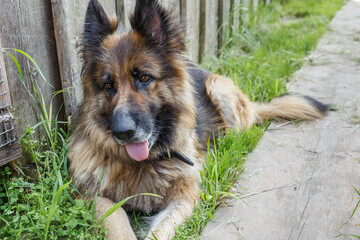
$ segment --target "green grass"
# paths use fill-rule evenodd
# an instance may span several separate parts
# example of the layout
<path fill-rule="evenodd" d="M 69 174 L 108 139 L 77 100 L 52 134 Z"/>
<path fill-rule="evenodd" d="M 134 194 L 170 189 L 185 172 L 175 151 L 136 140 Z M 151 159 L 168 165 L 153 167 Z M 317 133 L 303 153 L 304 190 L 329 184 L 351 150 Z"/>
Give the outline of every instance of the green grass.
<path fill-rule="evenodd" d="M 71 123 L 57 120 L 60 109 L 56 117 L 52 120 L 53 100 L 56 95 L 67 90 L 65 89 L 52 94 L 49 106 L 47 106 L 48 99 L 44 98 L 40 88 L 30 78 L 31 88 L 26 87 L 23 73 L 15 54 L 20 53 L 31 61 L 44 80 L 51 86 L 46 80 L 35 60 L 24 51 L 16 49 L 0 49 L 8 54 L 13 60 L 17 68 L 20 80 L 35 104 L 39 106 L 41 110 L 40 118 L 41 122 L 32 127 L 28 127 L 20 140 L 22 147 L 27 158 L 31 159 L 35 166 L 35 174 L 24 174 L 23 170 L 12 163 L 13 170 L 17 171 L 17 175 L 12 174 L 11 168 L 7 166 L 0 171 L 0 236 L 4 239 L 69 239 L 103 239 L 106 232 L 101 225 L 104 220 L 130 199 L 139 195 L 150 195 L 156 197 L 161 197 L 150 193 L 143 193 L 127 197 L 113 206 L 99 219 L 95 219 L 95 210 L 96 198 L 92 201 L 86 201 L 80 198 L 76 199 L 77 191 L 71 183 L 67 169 L 68 164 L 67 157 L 68 150 L 67 146 Z M 34 134 L 40 126 L 46 135 L 39 141 Z"/>
<path fill-rule="evenodd" d="M 43 96 L 39 87 L 30 78 L 31 88 L 27 88 L 22 70 L 17 59 L 17 54 L 23 55 L 29 59 L 45 81 L 46 80 L 36 62 L 26 53 L 17 49 L 1 49 L 11 57 L 18 70 L 20 80 L 26 89 L 34 104 L 39 106 L 41 110 L 39 117 L 41 121 L 33 127 L 28 127 L 20 139 L 25 156 L 32 160 L 33 166 L 30 171 L 17 167 L 14 163 L 4 167 L 0 171 L 0 233 L 1 239 L 57 239 L 61 238 L 82 239 L 102 239 L 105 232 L 95 217 L 91 202 L 86 202 L 82 199 L 74 199 L 75 188 L 70 187 L 71 183 L 67 171 L 67 144 L 69 135 L 70 123 L 57 120 L 57 116 L 53 119 L 53 110 L 52 101 L 55 95 L 61 92 L 56 92 L 48 99 Z M 44 133 L 44 137 L 40 140 L 35 137 L 35 132 L 40 130 Z"/>
<path fill-rule="evenodd" d="M 221 51 L 219 59 L 206 59 L 203 66 L 216 73 L 228 76 L 234 80 L 238 87 L 254 101 L 268 101 L 274 97 L 286 92 L 285 85 L 292 76 L 294 72 L 302 66 L 304 59 L 316 45 L 317 41 L 326 29 L 327 25 L 336 12 L 343 5 L 343 0 L 291 0 L 284 4 L 274 2 L 268 6 L 259 8 L 255 13 L 251 14 L 248 21 L 244 21 L 241 29 L 231 32 L 238 32 L 230 37 Z M 202 184 L 201 199 L 196 208 L 192 217 L 188 219 L 184 225 L 177 229 L 177 235 L 173 239 L 197 239 L 208 221 L 213 217 L 214 209 L 228 197 L 235 195 L 229 191 L 235 182 L 240 177 L 247 154 L 253 150 L 262 136 L 266 126 L 255 126 L 248 131 L 241 134 L 230 133 L 218 140 L 214 149 L 209 151 L 207 155 L 207 161 L 202 174 Z"/>
<path fill-rule="evenodd" d="M 72 187 L 67 171 L 67 145 L 70 123 L 58 121 L 52 118 L 52 106 L 44 104 L 51 101 L 42 97 L 40 91 L 34 83 L 28 91 L 35 103 L 41 107 L 41 122 L 35 126 L 28 128 L 20 139 L 25 153 L 34 163 L 34 172 L 26 172 L 12 164 L 0 169 L 0 235 L 2 239 L 103 239 L 105 231 L 95 219 L 92 202 L 72 198 L 77 191 Z M 207 59 L 202 65 L 214 72 L 231 77 L 240 88 L 254 100 L 266 101 L 286 91 L 285 84 L 296 70 L 300 68 L 304 59 L 313 48 L 325 29 L 327 24 L 336 11 L 342 5 L 343 0 L 290 0 L 284 5 L 275 2 L 251 15 L 249 21 L 244 21 L 241 29 L 232 29 L 233 35 L 229 37 L 219 59 Z M 217 140 L 214 148 L 207 152 L 207 162 L 202 173 L 202 182 L 201 199 L 198 203 L 193 215 L 185 224 L 177 229 L 176 239 L 197 239 L 207 222 L 212 218 L 216 207 L 228 197 L 233 197 L 234 193 L 229 192 L 234 182 L 240 178 L 246 157 L 255 147 L 265 130 L 265 126 L 255 126 L 248 131 L 241 134 L 231 132 Z M 29 58 L 43 77 L 35 61 L 25 53 L 19 50 L 10 50 L 6 50 L 13 59 L 19 71 L 20 80 L 24 83 L 24 79 L 15 54 L 23 54 Z M 40 127 L 45 134 L 42 140 L 35 139 L 34 134 Z M 121 206 L 121 201 L 117 207 Z"/>
<path fill-rule="evenodd" d="M 360 206 L 360 192 L 357 188 L 353 186 L 353 187 L 355 191 L 358 196 L 358 201 L 354 208 L 354 209 L 351 215 L 347 221 L 340 227 L 342 227 L 348 224 L 348 223 L 353 217 L 358 210 Z M 341 234 L 336 236 L 335 238 L 341 237 L 344 236 L 350 236 L 355 238 L 360 239 L 360 235 L 357 235 L 345 233 L 346 234 Z M 360 224 L 357 224 L 357 226 L 360 226 Z M 359 161 L 360 163 L 360 160 L 358 160 Z"/>

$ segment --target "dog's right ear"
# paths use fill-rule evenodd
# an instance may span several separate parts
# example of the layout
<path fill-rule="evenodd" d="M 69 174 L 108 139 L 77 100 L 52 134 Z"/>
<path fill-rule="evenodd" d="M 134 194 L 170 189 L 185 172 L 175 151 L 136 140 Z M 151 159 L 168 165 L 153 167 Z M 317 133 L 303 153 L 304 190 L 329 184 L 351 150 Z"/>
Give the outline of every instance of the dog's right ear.
<path fill-rule="evenodd" d="M 165 9 L 160 5 L 158 0 L 136 0 L 136 3 L 134 12 L 130 18 L 130 22 L 133 30 L 138 34 L 144 38 L 147 42 L 156 46 L 162 47 L 165 51 L 172 52 L 181 53 L 185 51 L 185 40 L 182 27 L 174 17 L 171 12 Z"/>
<path fill-rule="evenodd" d="M 117 19 L 110 20 L 105 11 L 101 5 L 97 0 L 90 0 L 87 10 L 85 19 L 85 23 L 83 37 L 83 47 L 82 52 L 84 60 L 86 63 L 90 57 L 95 57 L 99 55 L 100 46 L 105 37 L 111 34 L 116 30 L 117 26 Z"/>

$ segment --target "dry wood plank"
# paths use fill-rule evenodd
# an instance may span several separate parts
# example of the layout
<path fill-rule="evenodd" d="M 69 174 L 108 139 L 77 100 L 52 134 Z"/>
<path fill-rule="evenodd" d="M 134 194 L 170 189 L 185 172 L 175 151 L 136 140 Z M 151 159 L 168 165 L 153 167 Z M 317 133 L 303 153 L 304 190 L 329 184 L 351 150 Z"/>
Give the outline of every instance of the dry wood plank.
<path fill-rule="evenodd" d="M 8 93 L 8 95 L 6 97 L 7 100 L 9 105 L 13 105 L 11 103 L 11 98 L 9 97 L 10 93 L 9 87 L 8 84 L 7 75 L 5 65 L 3 51 L 1 51 L 2 47 L 1 37 L 0 39 L 0 63 L 1 73 L 4 81 L 3 85 L 5 89 L 6 93 Z M 1 89 L 0 89 L 1 92 L 3 90 Z M 1 101 L 0 104 L 1 106 Z"/>
<path fill-rule="evenodd" d="M 200 0 L 181 0 L 181 21 L 185 24 L 185 28 L 187 48 L 187 54 L 191 60 L 195 62 L 199 62 L 200 44 L 200 40 L 199 42 L 200 36 Z"/>
<path fill-rule="evenodd" d="M 256 9 L 259 5 L 259 1 L 261 0 L 253 0 L 253 8 Z"/>
<path fill-rule="evenodd" d="M 125 28 L 127 31 L 131 29 L 131 25 L 130 24 L 129 19 L 134 10 L 135 6 L 135 1 L 131 0 L 122 0 L 123 2 L 123 11 L 122 13 L 118 11 L 120 13 L 117 15 L 122 14 L 123 17 L 124 15 L 123 25 L 124 23 Z"/>
<path fill-rule="evenodd" d="M 61 89 L 60 75 L 58 67 L 53 25 L 52 22 L 51 5 L 50 1 L 36 0 L 30 1 L 1 1 L 0 10 L 0 37 L 4 48 L 15 48 L 23 50 L 33 57 L 41 69 L 46 79 L 53 87 L 49 86 L 41 77 L 39 73 L 30 61 L 25 57 L 19 53 L 15 53 L 23 70 L 26 86 L 32 90 L 31 79 L 38 85 L 47 102 L 51 100 L 51 94 L 55 91 Z M 13 106 L 13 113 L 16 118 L 19 133 L 23 133 L 27 125 L 33 126 L 40 121 L 38 117 L 41 113 L 39 108 L 30 97 L 19 79 L 19 75 L 15 65 L 11 58 L 6 54 L 4 57 L 11 99 Z M 62 101 L 61 94 L 54 99 L 53 105 L 55 109 L 54 117 Z"/>
<path fill-rule="evenodd" d="M 244 21 L 248 21 L 249 17 L 249 15 L 251 7 L 251 0 L 242 0 L 242 10 L 241 12 L 243 17 L 242 20 Z"/>
<path fill-rule="evenodd" d="M 15 127 L 15 121 L 10 112 L 8 112 L 9 108 L 11 105 L 11 100 L 9 96 L 9 89 L 7 81 L 7 76 L 3 56 L 1 40 L 0 38 L 0 82 L 0 93 L 3 94 L 5 90 L 6 95 L 0 95 L 0 133 L 4 133 L 7 130 L 9 130 Z M 5 164 L 16 159 L 21 155 L 22 151 L 19 141 L 17 140 L 16 133 L 15 129 L 14 129 L 9 132 L 9 136 L 4 135 L 0 135 L 0 144 L 2 145 L 10 138 L 15 141 L 10 144 L 0 147 L 0 166 Z"/>
<path fill-rule="evenodd" d="M 218 47 L 220 48 L 223 46 L 224 42 L 228 36 L 229 30 L 230 11 L 231 9 L 231 1 L 229 0 L 219 0 L 218 11 L 218 17 L 219 15 L 218 24 Z"/>
<path fill-rule="evenodd" d="M 167 9 L 171 11 L 174 16 L 179 18 L 180 20 L 180 0 L 160 0 L 159 2 Z"/>
<path fill-rule="evenodd" d="M 264 5 L 267 5 L 271 3 L 271 0 L 260 0 L 258 1 L 262 1 L 263 6 Z"/>
<path fill-rule="evenodd" d="M 209 57 L 215 57 L 217 53 L 217 43 L 218 21 L 218 0 L 201 0 L 200 19 L 200 55 L 201 61 Z"/>
<path fill-rule="evenodd" d="M 233 19 L 232 24 L 233 24 L 232 28 L 232 32 L 235 33 L 239 32 L 241 20 L 242 14 L 241 15 L 242 7 L 242 1 L 240 0 L 233 0 L 232 3 Z"/>
<path fill-rule="evenodd" d="M 81 66 L 82 64 L 79 56 L 79 52 L 81 45 L 81 40 L 88 0 L 69 1 L 67 0 L 52 0 L 52 10 L 54 22 L 56 42 L 61 75 L 62 85 L 63 89 L 70 88 L 68 93 L 64 94 L 64 99 L 67 116 L 75 114 L 76 115 L 78 107 L 81 102 L 83 94 L 80 75 L 81 75 Z M 115 1 L 111 0 L 100 0 L 100 2 L 104 7 L 110 17 L 116 17 L 116 8 Z"/>

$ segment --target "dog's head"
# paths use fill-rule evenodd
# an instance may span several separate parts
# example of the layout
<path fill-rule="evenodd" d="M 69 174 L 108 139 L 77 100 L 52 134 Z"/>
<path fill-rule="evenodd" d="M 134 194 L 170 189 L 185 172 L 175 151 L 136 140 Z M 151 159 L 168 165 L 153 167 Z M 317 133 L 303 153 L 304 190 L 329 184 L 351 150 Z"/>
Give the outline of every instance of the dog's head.
<path fill-rule="evenodd" d="M 92 120 L 97 122 L 99 127 L 112 135 L 120 145 L 124 146 L 129 156 L 135 160 L 140 161 L 148 158 L 150 149 L 154 148 L 166 150 L 166 146 L 170 146 L 174 137 L 174 128 L 184 110 L 183 104 L 193 99 L 185 99 L 191 89 L 184 71 L 181 56 L 185 49 L 185 43 L 180 25 L 176 23 L 168 12 L 160 6 L 158 2 L 153 0 L 137 0 L 134 12 L 130 19 L 132 30 L 121 35 L 117 34 L 117 21 L 109 19 L 98 0 L 90 0 L 86 15 L 82 50 L 83 66 L 84 103 L 87 107 L 85 111 L 92 111 L 88 115 Z"/>

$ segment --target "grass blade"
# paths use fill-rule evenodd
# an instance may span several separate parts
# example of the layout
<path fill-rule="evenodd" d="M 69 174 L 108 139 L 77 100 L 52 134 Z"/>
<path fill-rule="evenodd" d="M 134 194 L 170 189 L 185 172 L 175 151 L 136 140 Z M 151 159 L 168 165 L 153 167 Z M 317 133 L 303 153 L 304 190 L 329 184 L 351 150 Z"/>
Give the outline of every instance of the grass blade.
<path fill-rule="evenodd" d="M 61 197 L 62 192 L 67 186 L 71 184 L 71 181 L 69 181 L 69 182 L 60 187 L 57 191 L 52 201 L 52 202 L 51 206 L 49 210 L 49 214 L 47 219 L 46 221 L 45 236 L 45 240 L 47 240 L 50 224 L 52 220 L 53 216 L 55 213 L 56 209 Z"/>
<path fill-rule="evenodd" d="M 14 48 L 3 48 L 2 50 L 6 51 L 7 53 L 7 50 L 12 50 L 20 53 L 27 57 L 34 65 L 39 73 L 43 79 L 50 87 L 54 88 L 53 85 L 48 82 L 45 77 L 40 68 L 34 59 L 27 53 L 21 50 Z"/>
<path fill-rule="evenodd" d="M 133 196 L 128 197 L 118 203 L 114 205 L 106 212 L 102 218 L 100 218 L 99 223 L 102 223 L 104 220 L 118 209 L 130 199 L 137 196 L 152 196 L 162 198 L 161 196 L 155 194 L 147 193 L 140 193 L 142 194 L 137 194 Z"/>
<path fill-rule="evenodd" d="M 37 100 L 29 90 L 26 85 L 25 82 L 23 74 L 19 63 L 14 55 L 9 52 L 7 52 L 10 56 L 14 62 L 18 71 L 18 72 L 21 82 L 25 88 L 31 98 L 36 102 L 37 102 Z"/>

